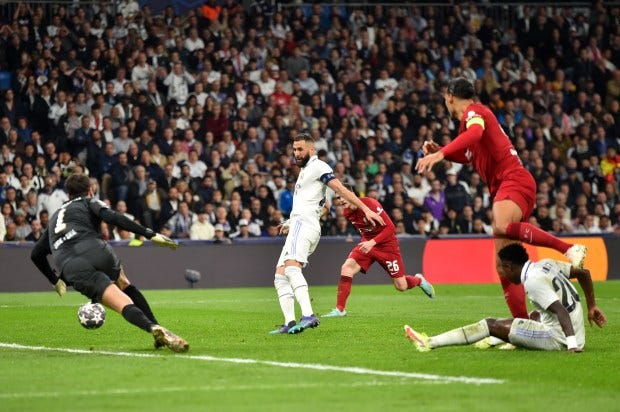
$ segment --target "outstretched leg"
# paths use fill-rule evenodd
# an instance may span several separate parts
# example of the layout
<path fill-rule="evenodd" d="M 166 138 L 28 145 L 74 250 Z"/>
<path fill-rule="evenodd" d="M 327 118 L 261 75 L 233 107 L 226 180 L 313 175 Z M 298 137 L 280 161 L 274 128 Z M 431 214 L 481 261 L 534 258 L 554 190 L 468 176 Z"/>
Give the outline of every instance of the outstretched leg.
<path fill-rule="evenodd" d="M 547 232 L 529 223 L 522 222 L 523 213 L 517 204 L 511 200 L 506 199 L 500 201 L 494 202 L 493 206 L 494 226 L 494 235 L 508 237 L 509 239 L 521 241 L 529 244 L 551 248 L 567 256 L 571 263 L 575 267 L 582 268 L 584 263 L 587 250 L 583 245 L 580 245 L 567 243 Z"/>
<path fill-rule="evenodd" d="M 165 346 L 175 352 L 186 352 L 189 348 L 189 344 L 182 338 L 174 334 L 162 326 L 151 321 L 133 301 L 114 284 L 110 284 L 105 290 L 101 298 L 101 303 L 119 313 L 129 322 L 138 327 L 153 335 L 156 347 Z"/>

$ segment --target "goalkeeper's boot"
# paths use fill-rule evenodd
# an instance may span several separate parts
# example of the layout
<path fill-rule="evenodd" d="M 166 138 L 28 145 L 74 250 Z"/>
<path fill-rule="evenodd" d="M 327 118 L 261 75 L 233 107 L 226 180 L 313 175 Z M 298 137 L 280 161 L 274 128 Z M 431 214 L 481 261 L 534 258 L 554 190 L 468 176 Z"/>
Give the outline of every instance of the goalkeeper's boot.
<path fill-rule="evenodd" d="M 289 329 L 288 334 L 296 334 L 301 332 L 306 329 L 311 328 L 315 328 L 319 326 L 320 322 L 317 316 L 313 315 L 307 316 L 302 316 L 298 324 Z"/>
<path fill-rule="evenodd" d="M 189 343 L 182 338 L 174 334 L 164 327 L 159 325 L 155 325 L 151 330 L 151 332 L 155 340 L 154 346 L 159 347 L 165 346 L 174 352 L 180 353 L 187 352 L 189 348 Z"/>
<path fill-rule="evenodd" d="M 419 333 L 412 329 L 409 325 L 405 325 L 404 328 L 407 338 L 411 340 L 415 345 L 417 351 L 422 352 L 427 352 L 431 350 L 429 343 L 429 337 L 423 333 Z"/>
<path fill-rule="evenodd" d="M 280 325 L 277 329 L 271 331 L 268 333 L 274 335 L 281 334 L 285 334 L 289 333 L 290 328 L 291 328 L 296 325 L 296 321 L 293 320 L 287 324 Z"/>
<path fill-rule="evenodd" d="M 587 248 L 583 245 L 575 244 L 569 248 L 565 253 L 565 255 L 571 263 L 572 267 L 582 269 L 584 265 L 585 257 L 586 259 Z"/>
<path fill-rule="evenodd" d="M 413 275 L 421 280 L 421 282 L 419 286 L 426 295 L 430 298 L 434 298 L 435 294 L 434 288 L 431 283 L 429 283 L 421 273 L 416 273 L 418 274 Z"/>
<path fill-rule="evenodd" d="M 347 314 L 346 310 L 343 309 L 342 311 L 337 308 L 333 308 L 329 313 L 322 315 L 323 318 L 330 317 L 345 317 Z"/>

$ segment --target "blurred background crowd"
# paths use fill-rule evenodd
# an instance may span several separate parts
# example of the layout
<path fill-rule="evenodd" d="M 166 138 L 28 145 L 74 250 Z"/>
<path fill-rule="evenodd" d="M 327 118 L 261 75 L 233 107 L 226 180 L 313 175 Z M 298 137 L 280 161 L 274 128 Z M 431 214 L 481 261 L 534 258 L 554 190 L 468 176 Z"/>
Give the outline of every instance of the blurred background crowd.
<path fill-rule="evenodd" d="M 225 243 L 237 238 L 277 236 L 277 225 L 290 214 L 297 170 L 292 159 L 291 138 L 302 129 L 314 135 L 318 156 L 332 166 L 338 178 L 354 186 L 358 194 L 379 199 L 394 221 L 399 235 L 490 234 L 489 190 L 470 166 L 444 162 L 424 176 L 412 171 L 426 139 L 444 144 L 456 136 L 459 124 L 446 110 L 441 96 L 449 79 L 463 76 L 474 83 L 481 102 L 490 106 L 538 185 L 536 208 L 529 221 L 556 234 L 620 232 L 620 154 L 620 8 L 597 1 L 581 7 L 544 6 L 537 4 L 508 7 L 475 2 L 421 7 L 411 4 L 330 5 L 326 2 L 304 5 L 293 2 L 213 0 L 178 16 L 171 5 L 155 15 L 147 3 L 121 2 L 16 3 L 0 6 L 0 242 L 37 240 L 52 213 L 67 199 L 62 182 L 72 173 L 88 174 L 97 197 L 138 222 L 179 239 L 212 239 Z M 324 235 L 347 236 L 356 234 L 329 196 L 322 224 Z M 103 234 L 109 240 L 130 240 L 132 235 L 104 225 Z"/>

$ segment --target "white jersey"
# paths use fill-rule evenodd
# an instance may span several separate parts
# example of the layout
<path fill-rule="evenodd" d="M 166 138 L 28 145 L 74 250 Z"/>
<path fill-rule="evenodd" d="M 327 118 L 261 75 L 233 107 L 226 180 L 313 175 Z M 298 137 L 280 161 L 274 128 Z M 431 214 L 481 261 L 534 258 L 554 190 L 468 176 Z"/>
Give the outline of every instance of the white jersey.
<path fill-rule="evenodd" d="M 549 327 L 561 341 L 565 343 L 565 336 L 557 317 L 554 313 L 546 309 L 555 301 L 559 301 L 569 313 L 575 334 L 578 348 L 583 348 L 585 343 L 585 332 L 583 314 L 578 292 L 569 279 L 571 267 L 569 263 L 548 259 L 544 259 L 537 262 L 528 261 L 523 267 L 521 274 L 521 280 L 526 293 L 536 309 L 541 313 L 540 322 Z"/>
<path fill-rule="evenodd" d="M 296 182 L 291 215 L 291 221 L 297 219 L 301 219 L 313 224 L 316 228 L 320 230 L 320 226 L 319 221 L 325 201 L 326 186 L 328 182 L 335 178 L 332 168 L 326 163 L 322 161 L 315 155 L 311 157 L 305 167 L 302 168 L 300 173 Z"/>

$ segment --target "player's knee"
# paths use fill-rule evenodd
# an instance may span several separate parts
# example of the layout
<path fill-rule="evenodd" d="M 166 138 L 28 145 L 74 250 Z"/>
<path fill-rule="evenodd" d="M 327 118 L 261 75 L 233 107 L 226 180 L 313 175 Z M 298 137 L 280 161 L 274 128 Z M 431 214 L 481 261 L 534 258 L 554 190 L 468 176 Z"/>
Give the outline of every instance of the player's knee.
<path fill-rule="evenodd" d="M 493 235 L 496 236 L 505 236 L 507 232 L 508 223 L 498 222 L 500 223 L 494 223 L 493 226 Z"/>
<path fill-rule="evenodd" d="M 340 276 L 351 277 L 353 277 L 354 273 L 353 272 L 353 268 L 351 268 L 351 266 L 346 263 L 341 266 Z"/>
<path fill-rule="evenodd" d="M 486 318 L 483 320 L 485 320 L 489 329 L 490 330 L 491 330 L 495 329 L 496 325 L 496 319 L 494 318 Z"/>
<path fill-rule="evenodd" d="M 404 276 L 400 277 L 392 278 L 392 281 L 394 286 L 397 291 L 402 292 L 407 291 L 409 288 L 409 284 L 408 286 L 406 278 L 407 277 Z"/>
<path fill-rule="evenodd" d="M 394 283 L 394 286 L 396 290 L 400 292 L 404 292 L 408 290 L 408 286 L 406 284 L 404 285 L 400 283 Z"/>

